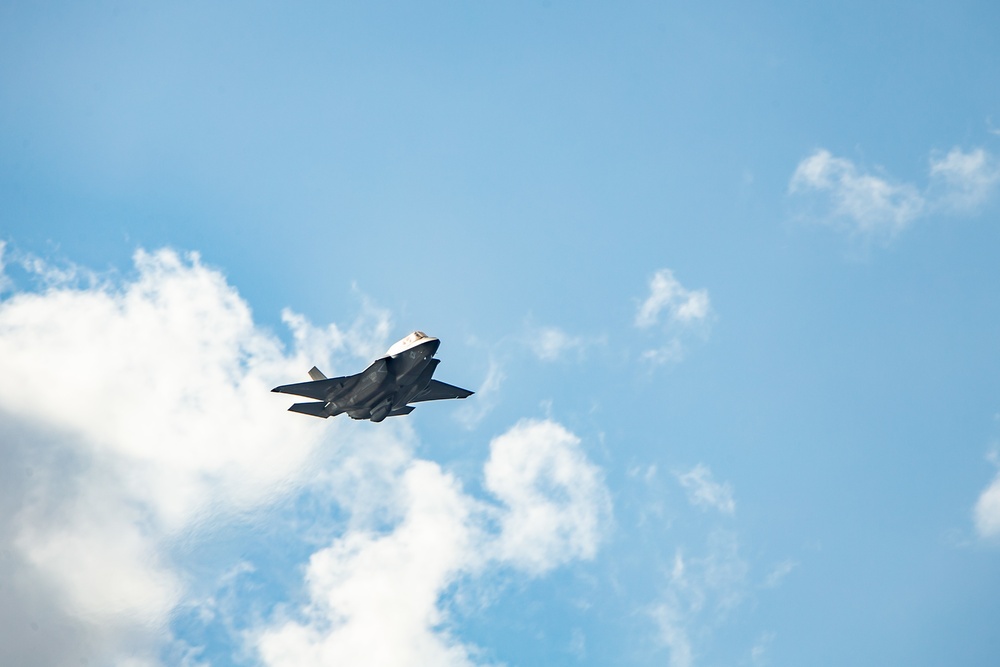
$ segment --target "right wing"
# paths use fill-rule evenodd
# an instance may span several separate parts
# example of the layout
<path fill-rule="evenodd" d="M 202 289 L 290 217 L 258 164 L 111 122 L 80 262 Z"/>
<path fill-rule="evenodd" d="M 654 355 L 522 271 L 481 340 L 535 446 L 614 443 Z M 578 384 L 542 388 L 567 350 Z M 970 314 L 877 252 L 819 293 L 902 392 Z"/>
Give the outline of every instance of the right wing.
<path fill-rule="evenodd" d="M 415 397 L 408 402 L 417 402 L 448 399 L 463 399 L 473 394 L 474 392 L 451 385 L 432 379 L 426 388 Z"/>

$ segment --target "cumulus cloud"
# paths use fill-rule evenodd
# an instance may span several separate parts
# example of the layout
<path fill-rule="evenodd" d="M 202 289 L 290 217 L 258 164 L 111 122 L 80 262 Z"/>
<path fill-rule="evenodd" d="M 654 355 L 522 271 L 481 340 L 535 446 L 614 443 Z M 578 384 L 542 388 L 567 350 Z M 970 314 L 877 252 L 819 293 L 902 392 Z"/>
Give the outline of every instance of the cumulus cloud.
<path fill-rule="evenodd" d="M 489 459 L 484 469 L 486 489 L 499 499 L 505 508 L 500 517 L 499 557 L 535 574 L 539 574 L 570 560 L 593 558 L 610 518 L 611 501 L 599 469 L 588 460 L 580 447 L 580 439 L 554 421 L 522 421 L 491 443 Z"/>
<path fill-rule="evenodd" d="M 661 269 L 655 273 L 650 281 L 648 297 L 639 305 L 634 322 L 635 326 L 641 329 L 646 329 L 662 323 L 668 339 L 659 347 L 645 351 L 642 357 L 656 364 L 679 361 L 683 358 L 684 350 L 682 338 L 690 333 L 705 330 L 712 310 L 707 289 L 690 290 L 684 287 L 675 277 L 671 269 Z"/>
<path fill-rule="evenodd" d="M 459 577 L 482 566 L 475 520 L 476 503 L 463 494 L 457 481 L 433 463 L 415 460 L 399 475 L 396 496 L 388 501 L 404 516 L 391 532 L 381 534 L 368 529 L 354 529 L 311 557 L 306 575 L 309 599 L 301 620 L 286 620 L 262 631 L 255 641 L 264 664 L 271 666 L 308 667 L 314 665 L 474 665 L 469 649 L 442 627 L 448 620 L 438 601 L 444 590 Z"/>
<path fill-rule="evenodd" d="M 168 654 L 187 664 L 202 664 L 201 648 L 174 634 L 173 618 L 188 608 L 195 622 L 216 622 L 233 632 L 232 640 L 269 665 L 347 664 L 476 664 L 476 649 L 450 634 L 447 594 L 462 581 L 504 567 L 538 575 L 571 560 L 593 557 L 609 519 L 611 502 L 598 469 L 588 461 L 577 438 L 554 421 L 522 422 L 492 442 L 484 475 L 492 503 L 475 498 L 437 464 L 414 458 L 414 435 L 406 419 L 377 425 L 288 415 L 286 398 L 268 392 L 316 363 L 333 373 L 354 371 L 359 356 L 383 349 L 390 326 L 389 314 L 367 303 L 355 325 L 317 327 L 292 311 L 282 314 L 292 338 L 290 349 L 254 322 L 249 307 L 220 272 L 203 265 L 197 254 L 136 252 L 134 276 L 103 278 L 35 263 L 42 288 L 11 293 L 0 306 L 0 507 L 0 663 L 33 666 L 94 664 L 157 665 Z M 305 569 L 305 602 L 268 610 L 266 600 L 232 600 L 233 581 L 197 601 L 192 586 L 197 577 L 186 557 L 192 543 L 305 494 L 305 501 L 336 508 L 342 518 L 323 527 L 313 515 L 292 533 L 305 544 L 318 544 Z M 255 566 L 239 557 L 221 568 L 247 577 Z"/>
<path fill-rule="evenodd" d="M 555 421 L 523 421 L 490 443 L 490 456 L 484 467 L 485 486 L 500 503 L 483 502 L 464 492 L 459 482 L 433 462 L 411 460 L 388 475 L 395 480 L 382 498 L 389 512 L 397 517 L 388 531 L 360 524 L 311 557 L 307 571 L 308 601 L 294 618 L 283 618 L 257 631 L 254 641 L 265 664 L 271 667 L 323 665 L 479 665 L 477 647 L 466 644 L 451 632 L 446 593 L 468 577 L 481 576 L 491 568 L 512 567 L 535 576 L 573 559 L 594 557 L 609 519 L 611 502 L 598 470 L 582 452 L 579 439 Z"/>
<path fill-rule="evenodd" d="M 735 502 L 733 498 L 733 490 L 731 484 L 715 482 L 709 468 L 703 464 L 699 464 L 690 471 L 677 475 L 678 480 L 687 493 L 689 502 L 699 507 L 715 509 L 722 513 L 732 515 L 735 511 Z"/>
<path fill-rule="evenodd" d="M 43 262 L 31 265 L 42 277 L 43 291 L 14 293 L 0 303 L 0 356 L 5 362 L 0 381 L 0 447 L 9 482 L 0 491 L 6 511 L 0 517 L 0 532 L 8 558 L 0 563 L 6 581 L 16 572 L 20 587 L 7 593 L 41 619 L 34 634 L 24 633 L 18 624 L 0 624 L 0 662 L 15 664 L 79 664 L 80 660 L 120 661 L 126 653 L 136 663 L 152 663 L 167 631 L 170 613 L 185 592 L 184 576 L 166 556 L 164 546 L 211 513 L 234 514 L 266 503 L 302 478 L 320 442 L 334 432 L 288 419 L 267 389 L 310 365 L 299 349 L 287 354 L 278 340 L 254 325 L 249 308 L 219 272 L 203 266 L 197 256 L 165 251 L 135 255 L 136 276 L 133 280 L 100 283 L 92 278 L 81 288 L 75 271 L 47 271 Z M 331 340 L 329 349 L 337 350 L 344 341 Z"/>
<path fill-rule="evenodd" d="M 930 157 L 928 186 L 923 190 L 910 183 L 898 182 L 883 174 L 870 173 L 847 158 L 833 156 L 828 150 L 819 149 L 799 163 L 789 183 L 789 194 L 805 197 L 815 196 L 816 219 L 867 239 L 890 241 L 919 218 L 936 211 L 952 214 L 970 214 L 978 212 L 994 193 L 1000 180 L 1000 170 L 994 157 L 981 148 L 967 152 L 955 147 L 943 157 Z"/>

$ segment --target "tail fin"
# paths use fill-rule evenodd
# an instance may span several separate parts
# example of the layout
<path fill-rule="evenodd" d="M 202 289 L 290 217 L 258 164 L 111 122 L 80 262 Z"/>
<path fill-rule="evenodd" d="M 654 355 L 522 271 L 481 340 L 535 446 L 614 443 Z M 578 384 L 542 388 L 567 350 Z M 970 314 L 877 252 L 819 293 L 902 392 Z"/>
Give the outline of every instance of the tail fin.
<path fill-rule="evenodd" d="M 326 376 L 315 366 L 308 371 L 308 374 L 312 380 L 316 381 L 320 380 L 327 379 L 327 376 Z"/>

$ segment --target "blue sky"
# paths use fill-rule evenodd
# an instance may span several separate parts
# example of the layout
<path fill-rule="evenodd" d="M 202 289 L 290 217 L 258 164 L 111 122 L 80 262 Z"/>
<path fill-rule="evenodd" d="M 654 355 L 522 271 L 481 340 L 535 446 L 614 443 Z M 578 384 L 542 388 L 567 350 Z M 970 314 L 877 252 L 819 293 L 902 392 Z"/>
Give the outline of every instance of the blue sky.
<path fill-rule="evenodd" d="M 991 3 L 726 3 L 547 3 L 214 4 L 4 3 L 0 17 L 0 663 L 32 665 L 670 665 L 996 664 L 1000 649 L 1000 223 L 1000 8 Z M 478 391 L 464 403 L 424 404 L 410 416 L 377 424 L 296 416 L 270 386 L 302 380 L 313 363 L 332 374 L 354 373 L 415 328 L 441 338 L 439 378 Z"/>

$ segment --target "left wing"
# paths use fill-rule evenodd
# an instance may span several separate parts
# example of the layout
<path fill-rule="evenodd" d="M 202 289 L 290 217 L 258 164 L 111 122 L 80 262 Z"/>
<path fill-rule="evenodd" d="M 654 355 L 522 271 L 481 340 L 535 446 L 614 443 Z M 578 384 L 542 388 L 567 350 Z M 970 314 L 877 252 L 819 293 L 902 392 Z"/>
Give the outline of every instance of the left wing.
<path fill-rule="evenodd" d="M 473 394 L 474 392 L 432 379 L 426 388 L 415 397 L 407 402 L 418 402 L 449 399 L 463 399 Z"/>
<path fill-rule="evenodd" d="M 326 401 L 328 396 L 334 391 L 342 387 L 346 386 L 348 382 L 355 380 L 358 376 L 347 376 L 341 377 L 324 379 L 280 386 L 272 389 L 272 392 L 291 394 Z"/>

